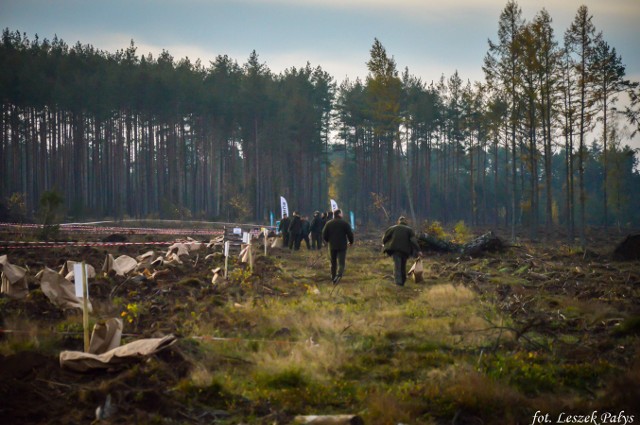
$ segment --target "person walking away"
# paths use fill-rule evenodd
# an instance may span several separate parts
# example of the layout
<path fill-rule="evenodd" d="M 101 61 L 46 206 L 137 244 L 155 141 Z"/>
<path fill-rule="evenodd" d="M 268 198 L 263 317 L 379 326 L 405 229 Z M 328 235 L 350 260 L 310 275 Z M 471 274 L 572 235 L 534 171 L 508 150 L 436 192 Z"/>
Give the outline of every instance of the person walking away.
<path fill-rule="evenodd" d="M 320 250 L 322 243 L 322 232 L 324 225 L 324 223 L 319 211 L 315 211 L 313 218 L 310 223 L 311 241 L 311 250 Z"/>
<path fill-rule="evenodd" d="M 283 246 L 288 248 L 289 244 L 289 228 L 291 221 L 291 219 L 286 215 L 288 214 L 283 214 L 283 217 L 279 224 L 278 229 L 278 233 L 279 231 L 282 235 L 283 239 Z"/>
<path fill-rule="evenodd" d="M 295 211 L 291 220 L 289 227 L 289 249 L 294 250 L 299 250 L 300 246 L 301 239 L 302 233 L 302 226 L 300 217 L 299 212 Z"/>
<path fill-rule="evenodd" d="M 309 237 L 311 226 L 310 228 L 310 223 L 307 216 L 303 216 L 301 219 L 301 240 L 304 240 L 307 250 L 310 250 L 311 248 Z"/>
<path fill-rule="evenodd" d="M 404 286 L 407 277 L 406 268 L 407 260 L 409 256 L 420 256 L 420 248 L 414 230 L 409 226 L 405 217 L 401 216 L 397 221 L 397 224 L 388 228 L 385 232 L 382 240 L 384 252 L 388 255 L 393 257 L 394 267 L 394 280 L 396 285 L 400 286 Z"/>
<path fill-rule="evenodd" d="M 354 236 L 350 224 L 342 219 L 342 211 L 338 209 L 333 212 L 333 219 L 327 222 L 322 232 L 322 237 L 324 241 L 328 243 L 331 265 L 331 276 L 333 284 L 337 284 L 342 277 L 345 269 L 347 247 L 353 244 L 354 240 Z"/>

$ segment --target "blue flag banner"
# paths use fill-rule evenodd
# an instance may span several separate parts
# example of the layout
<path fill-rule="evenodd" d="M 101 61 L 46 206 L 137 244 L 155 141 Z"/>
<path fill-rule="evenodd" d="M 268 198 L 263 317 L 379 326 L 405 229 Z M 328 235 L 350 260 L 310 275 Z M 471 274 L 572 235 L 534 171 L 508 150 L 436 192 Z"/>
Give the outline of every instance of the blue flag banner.
<path fill-rule="evenodd" d="M 270 227 L 273 227 L 274 225 L 274 213 L 272 212 L 270 212 Z"/>
<path fill-rule="evenodd" d="M 356 228 L 355 223 L 355 215 L 353 211 L 350 211 L 350 216 L 351 226 L 354 231 L 355 231 Z"/>

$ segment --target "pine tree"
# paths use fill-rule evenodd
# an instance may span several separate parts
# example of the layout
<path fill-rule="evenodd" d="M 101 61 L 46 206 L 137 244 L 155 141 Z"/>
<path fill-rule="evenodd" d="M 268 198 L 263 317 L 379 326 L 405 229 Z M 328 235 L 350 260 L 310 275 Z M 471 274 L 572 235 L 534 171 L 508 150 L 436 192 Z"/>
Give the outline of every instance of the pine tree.
<path fill-rule="evenodd" d="M 519 88 L 521 79 L 519 64 L 522 60 L 518 41 L 519 35 L 524 25 L 521 9 L 514 0 L 510 0 L 502 11 L 499 21 L 498 42 L 489 41 L 489 51 L 486 56 L 483 68 L 489 86 L 494 90 L 504 93 L 504 98 L 508 106 L 511 152 L 511 209 L 510 213 L 511 221 L 511 239 L 515 240 L 516 221 L 518 198 L 517 186 L 516 141 L 516 135 L 518 116 L 518 106 L 521 93 Z"/>
<path fill-rule="evenodd" d="M 601 34 L 596 33 L 595 27 L 592 22 L 592 15 L 590 15 L 587 7 L 583 5 L 579 8 L 574 20 L 565 34 L 565 44 L 570 52 L 576 56 L 574 67 L 577 77 L 577 82 L 579 94 L 578 111 L 578 135 L 579 139 L 578 158 L 580 216 L 580 237 L 582 248 L 586 247 L 586 216 L 585 207 L 586 199 L 584 169 L 586 150 L 585 141 L 586 135 L 593 123 L 593 107 L 594 101 L 593 92 L 594 70 L 594 59 L 595 47 L 601 38 Z"/>

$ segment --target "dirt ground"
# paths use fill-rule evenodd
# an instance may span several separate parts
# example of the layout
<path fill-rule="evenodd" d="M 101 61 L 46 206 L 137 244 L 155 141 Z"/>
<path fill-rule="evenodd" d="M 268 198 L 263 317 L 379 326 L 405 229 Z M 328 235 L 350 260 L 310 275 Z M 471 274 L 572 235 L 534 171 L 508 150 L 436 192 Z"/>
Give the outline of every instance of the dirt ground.
<path fill-rule="evenodd" d="M 252 278 L 261 285 L 211 285 L 212 267 L 223 264 L 221 253 L 209 261 L 204 258 L 210 251 L 190 255 L 183 264 L 163 268 L 167 271 L 152 280 L 139 275 L 124 277 L 109 275 L 90 280 L 89 292 L 96 314 L 92 321 L 134 312 L 130 306 L 139 305 L 146 313 L 126 322 L 124 342 L 173 334 L 179 338 L 175 345 L 145 360 L 118 369 L 87 373 L 72 372 L 59 367 L 58 353 L 62 350 L 83 350 L 82 319 L 80 310 L 61 310 L 49 302 L 40 289 L 34 275 L 45 266 L 57 270 L 68 260 L 84 260 L 99 270 L 107 254 L 137 256 L 151 249 L 162 252 L 166 247 L 136 245 L 132 246 L 69 247 L 53 249 L 0 249 L 0 254 L 7 254 L 11 263 L 28 268 L 30 294 L 23 301 L 0 296 L 0 382 L 0 422 L 9 424 L 166 423 L 238 423 L 241 419 L 258 423 L 290 423 L 292 416 L 263 401 L 248 399 L 239 394 L 231 394 L 221 385 L 195 386 L 186 378 L 202 357 L 193 338 L 182 338 L 191 332 L 184 325 L 197 312 L 227 331 L 251 324 L 227 323 L 215 313 L 218 307 L 230 301 L 256 296 L 250 292 L 258 289 L 263 297 L 275 296 L 287 282 L 282 276 L 292 272 L 276 260 L 288 256 L 287 252 L 274 251 L 270 257 L 258 257 Z M 607 391 L 610 407 L 637 410 L 640 395 L 640 262 L 615 260 L 612 253 L 621 236 L 593 236 L 586 252 L 559 241 L 543 242 L 522 241 L 501 251 L 470 259 L 454 255 L 426 254 L 426 286 L 448 281 L 466 286 L 511 319 L 508 324 L 490 323 L 494 327 L 516 336 L 513 341 L 495 344 L 520 344 L 531 352 L 544 351 L 552 344 L 554 355 L 580 363 L 601 361 L 627 372 L 615 378 Z M 103 407 L 108 394 L 113 394 L 116 410 L 106 419 L 96 420 L 96 408 Z M 361 237 L 357 245 L 373 251 L 379 250 L 376 232 L 369 237 Z M 123 235 L 120 240 L 150 242 L 161 238 L 147 236 Z M 211 361 L 242 364 L 242 359 L 221 356 Z M 101 240 L 100 236 L 73 234 L 79 240 Z M 288 296 L 304 297 L 305 293 L 291 287 Z M 3 240 L 15 239 L 16 235 L 0 235 Z"/>

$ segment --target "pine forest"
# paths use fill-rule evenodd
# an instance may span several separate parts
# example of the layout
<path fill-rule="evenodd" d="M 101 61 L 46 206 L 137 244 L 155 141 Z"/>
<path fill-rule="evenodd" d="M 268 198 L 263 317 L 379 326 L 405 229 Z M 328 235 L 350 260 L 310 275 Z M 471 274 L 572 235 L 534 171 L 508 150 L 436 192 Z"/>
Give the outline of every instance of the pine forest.
<path fill-rule="evenodd" d="M 60 39 L 45 40 L 5 28 L 0 47 L 0 91 L 2 114 L 0 137 L 0 194 L 5 222 L 19 204 L 26 217 L 33 217 L 44 193 L 57 192 L 63 198 L 67 218 L 112 217 L 266 221 L 272 212 L 279 216 L 279 197 L 284 195 L 295 208 L 305 211 L 328 208 L 328 199 L 336 199 L 365 223 L 380 223 L 399 213 L 420 220 L 526 229 L 533 235 L 560 226 L 572 237 L 583 237 L 586 226 L 640 226 L 640 180 L 637 151 L 627 144 L 639 129 L 639 84 L 626 79 L 624 61 L 592 22 L 590 11 L 583 5 L 564 34 L 554 34 L 551 17 L 544 9 L 528 21 L 517 4 L 510 0 L 501 13 L 496 40 L 489 40 L 483 68 L 485 80 L 472 82 L 457 73 L 427 82 L 400 66 L 377 38 L 372 41 L 366 79 L 337 81 L 319 66 L 292 67 L 275 75 L 254 50 L 243 65 L 223 54 L 208 64 L 186 58 L 178 60 L 165 50 L 158 57 L 139 55 L 134 41 L 125 49 L 110 53 L 79 42 L 71 47 Z"/>

